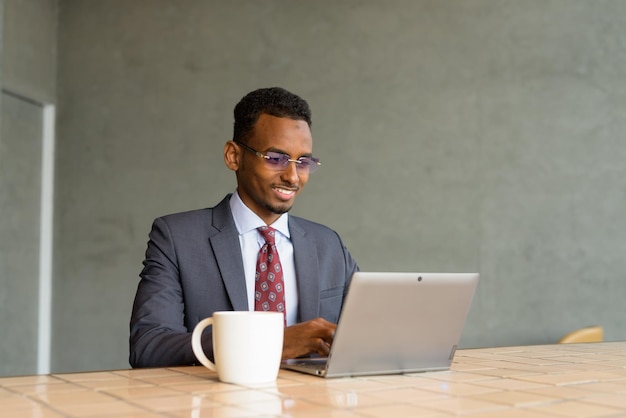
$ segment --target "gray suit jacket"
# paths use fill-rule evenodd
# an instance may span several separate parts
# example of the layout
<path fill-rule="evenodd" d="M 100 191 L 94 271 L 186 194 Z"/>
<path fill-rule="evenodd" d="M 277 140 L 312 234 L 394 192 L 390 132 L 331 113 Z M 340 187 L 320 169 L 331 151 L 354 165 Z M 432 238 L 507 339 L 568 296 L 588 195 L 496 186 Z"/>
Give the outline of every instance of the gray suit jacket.
<path fill-rule="evenodd" d="M 130 325 L 130 364 L 134 367 L 158 367 L 195 364 L 196 360 L 191 348 L 191 333 L 196 324 L 216 311 L 248 310 L 246 286 L 238 234 L 230 209 L 229 195 L 215 207 L 165 216 L 155 220 L 150 235 L 143 268 L 134 303 Z M 336 232 L 324 226 L 290 215 L 289 226 L 293 245 L 299 298 L 298 322 L 321 317 L 337 323 L 351 277 L 358 267 Z M 208 356 L 213 357 L 211 332 L 203 334 L 203 346 Z"/>

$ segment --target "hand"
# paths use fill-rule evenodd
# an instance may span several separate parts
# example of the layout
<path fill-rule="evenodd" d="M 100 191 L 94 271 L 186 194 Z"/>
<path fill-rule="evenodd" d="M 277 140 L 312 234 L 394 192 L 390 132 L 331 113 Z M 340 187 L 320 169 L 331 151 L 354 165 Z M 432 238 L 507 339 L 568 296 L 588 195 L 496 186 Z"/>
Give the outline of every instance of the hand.
<path fill-rule="evenodd" d="M 317 318 L 312 320 L 294 325 L 285 328 L 282 358 L 285 359 L 298 357 L 314 353 L 324 356 L 329 354 L 336 328 L 336 324 L 329 322 L 322 318 Z"/>

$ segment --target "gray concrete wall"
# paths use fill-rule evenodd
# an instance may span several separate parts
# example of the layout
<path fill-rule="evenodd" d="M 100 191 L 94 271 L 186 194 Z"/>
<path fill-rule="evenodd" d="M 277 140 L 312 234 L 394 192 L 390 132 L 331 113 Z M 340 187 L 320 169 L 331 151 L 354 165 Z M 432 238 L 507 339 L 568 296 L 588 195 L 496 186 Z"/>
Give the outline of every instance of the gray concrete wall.
<path fill-rule="evenodd" d="M 2 64 L 3 68 L 2 83 L 4 87 L 41 102 L 56 103 L 56 74 L 57 18 L 58 0 L 5 0 L 4 4 L 3 46 L 3 57 Z"/>
<path fill-rule="evenodd" d="M 212 205 L 235 187 L 233 175 L 222 165 L 222 144 L 232 136 L 232 108 L 242 95 L 259 86 L 281 85 L 300 94 L 312 103 L 314 151 L 325 163 L 309 183 L 293 212 L 336 228 L 364 270 L 480 271 L 483 277 L 461 342 L 464 347 L 553 342 L 571 329 L 591 324 L 604 324 L 608 340 L 626 339 L 625 225 L 626 181 L 624 128 L 626 100 L 626 3 L 620 0 L 464 1 L 443 0 L 347 1 L 94 1 L 60 0 L 57 88 L 59 105 L 56 200 L 53 371 L 126 367 L 129 314 L 152 218 L 166 213 Z"/>
<path fill-rule="evenodd" d="M 56 93 L 56 46 L 57 0 L 44 0 L 32 1 L 9 0 L 0 4 L 3 10 L 1 30 L 2 46 L 2 57 L 0 107 L 0 327 L 0 375 L 34 374 L 38 368 L 39 298 L 39 275 L 42 157 L 43 102 L 54 104 Z"/>

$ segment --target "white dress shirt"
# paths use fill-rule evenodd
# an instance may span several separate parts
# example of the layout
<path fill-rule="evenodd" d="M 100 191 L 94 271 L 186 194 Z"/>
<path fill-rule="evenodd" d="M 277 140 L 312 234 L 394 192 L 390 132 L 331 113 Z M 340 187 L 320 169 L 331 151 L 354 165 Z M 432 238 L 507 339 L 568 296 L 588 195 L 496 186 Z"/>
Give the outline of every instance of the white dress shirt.
<path fill-rule="evenodd" d="M 267 224 L 245 205 L 239 196 L 236 190 L 230 198 L 230 207 L 239 236 L 239 240 L 242 254 L 248 299 L 249 310 L 254 310 L 255 276 L 258 253 L 265 241 L 262 235 L 256 229 Z M 290 234 L 288 226 L 288 214 L 284 213 L 270 226 L 277 230 L 275 241 L 282 267 L 285 292 L 286 315 L 287 325 L 295 324 L 297 320 L 298 297 L 293 248 L 290 238 Z"/>

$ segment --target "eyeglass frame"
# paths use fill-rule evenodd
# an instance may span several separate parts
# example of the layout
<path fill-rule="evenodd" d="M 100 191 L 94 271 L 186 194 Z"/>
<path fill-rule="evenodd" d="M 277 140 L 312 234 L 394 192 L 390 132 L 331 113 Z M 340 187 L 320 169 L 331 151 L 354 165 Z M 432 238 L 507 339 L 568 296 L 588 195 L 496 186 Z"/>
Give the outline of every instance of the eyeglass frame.
<path fill-rule="evenodd" d="M 321 164 L 318 158 L 310 156 L 303 156 L 296 159 L 291 159 L 289 155 L 284 153 L 271 151 L 264 153 L 262 153 L 247 145 L 241 142 L 233 140 L 233 142 L 259 157 L 264 159 L 267 163 L 267 165 L 278 171 L 285 170 L 290 162 L 295 162 L 297 171 L 303 171 L 304 168 L 299 169 L 303 163 L 302 159 L 310 160 L 310 164 L 305 166 L 308 170 L 308 174 L 313 174 Z M 275 154 L 276 157 L 269 156 L 268 154 Z M 271 162 L 274 160 L 280 160 L 276 162 Z"/>

